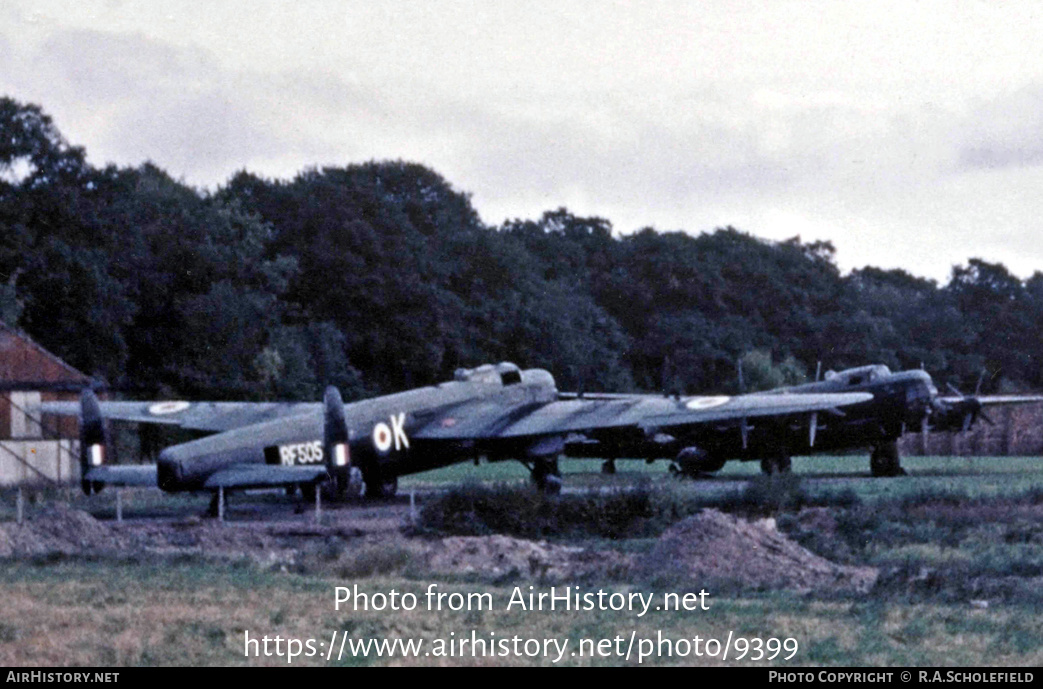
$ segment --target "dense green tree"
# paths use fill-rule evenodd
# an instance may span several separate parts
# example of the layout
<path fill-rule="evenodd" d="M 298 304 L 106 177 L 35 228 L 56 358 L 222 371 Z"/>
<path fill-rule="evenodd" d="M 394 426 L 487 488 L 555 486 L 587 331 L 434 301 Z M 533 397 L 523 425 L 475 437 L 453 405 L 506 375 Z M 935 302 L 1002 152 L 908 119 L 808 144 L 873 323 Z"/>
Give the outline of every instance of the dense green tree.
<path fill-rule="evenodd" d="M 330 382 L 352 398 L 445 380 L 455 368 L 505 360 L 550 369 L 563 389 L 729 392 L 739 389 L 736 368 L 741 358 L 749 390 L 798 382 L 817 362 L 834 369 L 877 362 L 901 369 L 924 365 L 940 381 L 971 389 L 985 369 L 984 390 L 1043 387 L 1043 272 L 1023 282 L 1001 265 L 971 258 L 944 287 L 899 270 L 863 269 L 841 276 L 830 242 L 766 241 L 729 227 L 701 234 L 647 228 L 619 237 L 605 218 L 576 216 L 564 208 L 490 227 L 482 222 L 467 196 L 427 167 L 396 160 L 305 170 L 291 180 L 268 180 L 242 170 L 212 195 L 176 181 L 156 165 L 93 168 L 39 107 L 0 97 L 0 318 L 20 326 L 73 365 L 144 394 L 174 394 L 194 397 L 316 399 Z"/>

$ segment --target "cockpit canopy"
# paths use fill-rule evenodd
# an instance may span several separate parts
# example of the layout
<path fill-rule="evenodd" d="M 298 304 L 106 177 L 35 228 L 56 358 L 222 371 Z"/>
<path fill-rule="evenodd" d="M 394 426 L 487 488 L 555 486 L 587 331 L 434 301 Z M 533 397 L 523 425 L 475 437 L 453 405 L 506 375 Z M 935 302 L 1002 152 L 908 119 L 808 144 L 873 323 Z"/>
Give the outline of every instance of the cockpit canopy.
<path fill-rule="evenodd" d="M 552 391 L 557 388 L 553 376 L 548 372 L 542 369 L 528 369 L 523 371 L 515 364 L 508 362 L 502 362 L 498 364 L 487 364 L 470 369 L 463 368 L 457 369 L 454 373 L 454 380 L 458 382 L 473 382 L 500 385 L 504 387 L 523 383 L 527 386 L 537 386 Z"/>
<path fill-rule="evenodd" d="M 885 365 L 876 364 L 878 365 L 868 365 L 844 370 L 839 372 L 831 371 L 827 371 L 825 375 L 825 380 L 850 385 L 860 385 L 869 383 L 881 378 L 892 375 L 890 369 Z"/>
<path fill-rule="evenodd" d="M 502 362 L 498 364 L 485 364 L 472 369 L 458 368 L 454 374 L 454 380 L 461 382 L 476 382 L 494 384 L 509 385 L 521 382 L 521 369 L 515 364 L 508 362 Z"/>

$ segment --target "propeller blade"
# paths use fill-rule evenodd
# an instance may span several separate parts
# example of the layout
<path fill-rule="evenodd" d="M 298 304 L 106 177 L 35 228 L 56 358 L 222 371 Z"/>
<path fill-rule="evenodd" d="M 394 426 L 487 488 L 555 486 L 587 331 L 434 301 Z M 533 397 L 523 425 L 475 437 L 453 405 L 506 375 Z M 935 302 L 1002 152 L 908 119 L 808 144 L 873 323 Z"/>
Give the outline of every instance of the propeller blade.
<path fill-rule="evenodd" d="M 997 424 L 986 414 L 987 413 L 983 410 L 978 413 L 979 416 L 991 426 L 995 426 Z"/>
<path fill-rule="evenodd" d="M 973 412 L 968 412 L 964 415 L 961 432 L 967 432 L 970 428 L 974 420 L 974 416 Z"/>
<path fill-rule="evenodd" d="M 748 436 L 749 428 L 747 418 L 743 417 L 740 424 L 740 429 L 742 441 L 742 446 L 744 450 L 747 449 L 748 441 Z"/>
<path fill-rule="evenodd" d="M 809 433 L 809 447 L 814 447 L 815 440 L 818 422 L 818 412 L 812 413 L 810 418 Z"/>
<path fill-rule="evenodd" d="M 947 388 L 956 395 L 962 398 L 966 396 L 962 392 L 953 385 L 947 381 L 946 386 Z"/>
<path fill-rule="evenodd" d="M 975 389 L 974 396 L 977 397 L 980 393 L 986 371 L 987 370 L 983 368 L 979 375 L 979 377 Z"/>
<path fill-rule="evenodd" d="M 101 466 L 105 463 L 108 438 L 99 402 L 95 393 L 89 388 L 85 388 L 81 391 L 80 404 L 79 435 L 80 453 L 81 487 L 86 496 L 99 492 L 103 484 L 89 481 L 87 475 L 90 469 Z"/>
<path fill-rule="evenodd" d="M 324 428 L 323 447 L 328 473 L 333 478 L 338 492 L 342 493 L 347 486 L 351 462 L 349 440 L 349 436 L 342 398 L 337 388 L 333 386 L 328 386 L 325 391 L 324 398 Z"/>

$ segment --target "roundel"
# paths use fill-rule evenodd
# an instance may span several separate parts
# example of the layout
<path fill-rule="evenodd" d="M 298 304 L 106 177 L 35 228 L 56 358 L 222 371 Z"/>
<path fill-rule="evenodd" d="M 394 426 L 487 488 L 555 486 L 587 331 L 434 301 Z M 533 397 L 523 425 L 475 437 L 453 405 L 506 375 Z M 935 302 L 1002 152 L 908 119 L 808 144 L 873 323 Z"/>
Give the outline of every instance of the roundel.
<path fill-rule="evenodd" d="M 731 398 L 727 396 L 714 396 L 712 397 L 700 397 L 694 398 L 686 402 L 685 407 L 692 410 L 701 410 L 716 407 L 727 403 Z"/>
<path fill-rule="evenodd" d="M 389 426 L 382 422 L 375 424 L 372 435 L 374 444 L 379 452 L 386 452 L 390 449 L 393 442 L 393 435 Z"/>
<path fill-rule="evenodd" d="M 190 407 L 190 403 L 186 401 L 169 401 L 152 404 L 148 408 L 148 412 L 153 415 L 162 415 L 171 414 L 183 411 Z"/>

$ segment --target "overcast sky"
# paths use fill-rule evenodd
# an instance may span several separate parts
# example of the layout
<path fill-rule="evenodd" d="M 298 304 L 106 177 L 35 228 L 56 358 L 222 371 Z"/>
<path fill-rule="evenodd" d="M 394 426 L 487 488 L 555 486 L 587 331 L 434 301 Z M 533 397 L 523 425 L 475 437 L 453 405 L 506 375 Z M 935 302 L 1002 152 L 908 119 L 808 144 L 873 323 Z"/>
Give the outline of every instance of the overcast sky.
<path fill-rule="evenodd" d="M 696 233 L 729 224 L 764 238 L 831 239 L 841 268 L 896 267 L 945 282 L 952 266 L 975 256 L 1003 263 L 1023 278 L 1043 268 L 1043 2 L 699 2 L 351 1 L 4 0 L 0 8 L 0 92 L 44 107 L 72 143 L 85 146 L 92 164 L 138 165 L 148 159 L 192 185 L 214 188 L 243 168 L 267 177 L 290 178 L 304 167 L 398 158 L 425 163 L 467 193 L 490 225 L 564 206 L 576 214 L 606 216 L 622 234 L 645 226 Z"/>

